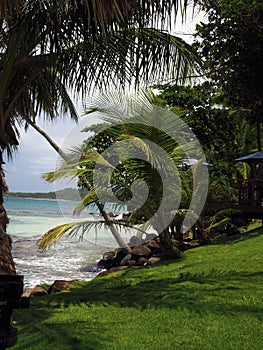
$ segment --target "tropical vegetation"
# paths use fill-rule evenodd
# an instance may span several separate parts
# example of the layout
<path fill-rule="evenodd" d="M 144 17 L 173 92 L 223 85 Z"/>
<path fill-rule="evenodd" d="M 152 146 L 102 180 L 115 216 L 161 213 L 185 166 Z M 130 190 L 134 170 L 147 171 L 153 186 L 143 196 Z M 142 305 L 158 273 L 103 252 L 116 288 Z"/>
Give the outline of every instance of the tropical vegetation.
<path fill-rule="evenodd" d="M 179 1 L 164 1 L 156 3 L 151 1 L 138 2 L 120 1 L 97 2 L 45 1 L 36 2 L 37 1 L 2 1 L 0 9 L 1 26 L 0 45 L 0 114 L 1 122 L 0 137 L 1 155 L 5 150 L 10 156 L 19 143 L 19 128 L 35 125 L 38 117 L 43 113 L 50 120 L 68 112 L 72 118 L 77 119 L 77 114 L 68 92 L 73 91 L 81 97 L 89 90 L 112 84 L 123 85 L 134 82 L 139 83 L 142 79 L 165 78 L 171 73 L 173 77 L 184 79 L 190 62 L 196 57 L 190 46 L 184 45 L 183 41 L 151 26 L 156 24 L 167 25 L 166 16 L 173 9 L 178 10 Z M 3 205 L 3 193 L 7 188 L 4 179 L 4 174 L 1 167 L 1 191 L 0 195 L 1 215 L 1 234 L 4 244 L 1 256 L 7 256 L 7 262 L 0 262 L 2 273 L 14 273 L 15 269 L 11 255 L 11 243 L 6 234 L 6 225 L 8 221 Z M 174 64 L 174 57 L 178 57 L 177 64 Z"/>
<path fill-rule="evenodd" d="M 227 202 L 235 200 L 236 190 L 232 187 L 236 179 L 247 179 L 249 175 L 249 167 L 246 163 L 233 164 L 234 158 L 261 148 L 260 121 L 260 112 L 261 98 L 256 85 L 250 85 L 249 93 L 244 92 L 248 73 L 252 82 L 259 67 L 260 63 L 253 65 L 253 57 L 257 63 L 260 59 L 261 31 L 256 32 L 257 44 L 253 46 L 253 50 L 249 50 L 247 43 L 251 27 L 257 23 L 261 24 L 260 6 L 256 3 L 248 7 L 244 6 L 244 2 L 237 2 L 237 7 L 224 3 L 219 5 L 215 2 L 200 2 L 202 8 L 208 12 L 208 23 L 201 23 L 197 28 L 195 47 L 199 50 L 200 56 L 204 61 L 204 75 L 210 80 L 194 86 L 171 85 L 171 83 L 156 86 L 161 92 L 158 102 L 159 104 L 168 105 L 188 123 L 201 143 L 205 152 L 207 160 L 211 167 L 210 172 L 210 185 L 206 208 L 202 215 L 212 215 L 210 222 L 214 222 L 216 216 L 222 216 L 215 213 Z M 138 173 L 142 174 L 142 166 L 132 160 L 134 164 L 118 164 L 119 175 L 114 177 L 115 184 L 110 179 L 112 191 L 123 198 L 129 196 L 127 189 L 135 178 L 131 174 L 136 168 Z M 89 128 L 96 134 L 94 147 L 100 154 L 115 142 L 121 139 L 122 128 L 118 127 L 114 130 L 100 131 L 105 125 Z M 141 210 L 141 214 L 136 213 L 130 217 L 151 217 L 158 207 L 151 196 L 148 202 Z M 150 188 L 153 183 L 155 195 L 159 195 L 155 188 L 161 188 L 160 179 L 154 184 L 154 178 L 150 168 L 146 172 L 150 179 L 147 183 Z M 242 21 L 236 25 L 238 13 L 237 8 L 241 10 L 242 18 L 248 18 L 252 20 L 244 26 Z M 177 209 L 177 218 L 174 222 L 178 233 L 184 219 L 179 220 L 180 213 Z M 95 109 L 98 113 L 107 101 L 99 101 Z M 242 47 L 246 46 L 246 50 L 235 52 L 236 45 Z M 233 69 L 238 61 L 245 70 L 245 74 L 243 69 Z M 104 108 L 104 112 L 110 120 L 112 112 Z M 92 190 L 86 204 L 95 199 Z M 229 27 L 229 31 L 222 30 L 223 25 L 225 29 L 225 21 Z M 180 208 L 181 210 L 187 208 L 187 200 Z M 175 234 L 173 224 L 168 230 Z M 124 132 L 127 139 L 129 132 L 126 127 Z M 47 245 L 49 235 L 47 234 L 44 239 Z M 55 231 L 51 230 L 53 239 L 56 237 Z M 144 210 L 146 206 L 148 211 L 147 216 Z M 65 232 L 73 228 L 68 226 Z M 215 43 L 211 50 L 211 42 Z M 150 211 L 149 202 L 153 206 Z M 232 212 L 225 214 L 232 216 Z M 81 207 L 85 206 L 84 200 Z M 140 138 L 144 137 L 141 132 Z M 257 134 L 257 139 L 253 136 Z M 107 187 L 106 182 L 103 187 Z M 184 190 L 184 194 L 188 192 Z M 202 229 L 206 228 L 202 225 Z"/>
<path fill-rule="evenodd" d="M 91 106 L 107 123 L 92 126 L 92 130 L 97 129 L 97 133 L 85 141 L 83 145 L 65 157 L 66 161 L 54 172 L 49 173 L 44 176 L 49 182 L 65 177 L 75 178 L 80 176 L 80 186 L 84 179 L 91 185 L 91 189 L 74 210 L 77 215 L 90 204 L 99 201 L 104 204 L 108 201 L 127 205 L 131 215 L 124 225 L 133 225 L 141 221 L 145 222 L 141 230 L 151 225 L 159 234 L 161 241 L 166 248 L 165 256 L 172 255 L 173 247 L 172 236 L 181 234 L 188 218 L 192 223 L 191 227 L 202 210 L 205 200 L 208 183 L 208 178 L 205 166 L 200 166 L 200 162 L 204 162 L 202 148 L 189 127 L 180 118 L 180 113 L 172 113 L 154 103 L 155 95 L 145 92 L 137 92 L 134 96 L 114 93 L 101 94 L 94 98 Z M 40 246 L 44 248 L 65 233 L 74 234 L 81 226 L 81 232 L 88 229 L 95 224 L 101 225 L 100 221 L 94 222 L 93 221 L 69 224 L 52 229 L 41 239 Z M 189 157 L 199 160 L 193 168 L 183 166 L 183 160 Z"/>
<path fill-rule="evenodd" d="M 78 178 L 79 185 L 89 191 L 74 212 L 79 213 L 90 203 L 95 202 L 120 246 L 128 247 L 119 233 L 120 227 L 137 224 L 140 220 L 145 222 L 160 209 L 160 220 L 151 222 L 171 249 L 174 233 L 181 231 L 194 192 L 201 201 L 205 198 L 198 191 L 202 183 L 195 187 L 195 173 L 204 167 L 199 157 L 194 169 L 182 161 L 193 145 L 192 139 L 186 136 L 187 142 L 175 142 L 167 130 L 174 132 L 178 126 L 173 123 L 172 112 L 187 122 L 197 136 L 205 151 L 211 174 L 206 205 L 196 224 L 207 236 L 216 228 L 211 245 L 187 251 L 183 260 L 175 262 L 165 261 L 155 266 L 130 269 L 112 276 L 94 280 L 88 283 L 77 283 L 71 292 L 39 300 L 33 300 L 33 309 L 15 314 L 22 337 L 16 348 L 44 349 L 52 346 L 57 348 L 126 349 L 150 348 L 155 349 L 173 349 L 177 346 L 187 349 L 236 349 L 241 348 L 262 349 L 262 287 L 260 283 L 262 258 L 262 229 L 231 238 L 217 237 L 219 225 L 227 222 L 224 213 L 219 212 L 215 202 L 234 198 L 228 176 L 248 178 L 249 168 L 243 164 L 233 166 L 232 161 L 236 157 L 261 148 L 262 106 L 262 1 L 236 0 L 232 1 L 194 0 L 207 14 L 207 19 L 197 27 L 196 40 L 193 47 L 162 29 L 171 27 L 171 11 L 185 10 L 186 1 L 79 1 L 15 0 L 0 2 L 0 145 L 1 149 L 0 166 L 0 270 L 2 274 L 16 274 L 11 254 L 11 239 L 6 235 L 7 215 L 3 206 L 3 194 L 7 189 L 2 167 L 4 150 L 10 155 L 19 145 L 19 127 L 35 127 L 62 156 L 62 166 L 45 177 L 50 181 L 58 177 L 71 176 Z M 122 108 L 120 116 L 103 104 L 93 106 L 93 110 L 104 113 L 106 124 L 90 128 L 96 134 L 68 156 L 37 125 L 38 118 L 44 116 L 51 120 L 67 112 L 74 120 L 78 118 L 70 96 L 74 94 L 81 99 L 89 92 L 108 87 L 116 88 L 166 82 L 170 84 L 158 85 L 161 95 L 154 101 L 160 106 L 151 108 L 159 114 L 158 123 L 141 124 L 151 115 L 146 107 L 127 115 L 125 122 L 121 117 L 130 109 Z M 131 201 L 134 194 L 132 184 L 140 179 L 144 180 L 151 191 L 148 199 L 129 218 L 130 222 L 112 222 L 105 213 L 100 195 L 109 189 L 120 199 Z M 88 229 L 96 224 L 74 222 L 53 229 L 42 238 L 42 248 L 65 233 L 74 234 L 79 227 Z M 204 84 L 182 87 L 199 63 L 202 67 Z M 164 149 L 176 165 L 177 171 L 168 161 L 162 164 L 162 153 L 152 152 L 145 138 Z M 162 206 L 162 191 L 169 182 L 167 199 L 177 197 L 178 207 L 173 201 L 166 212 Z M 120 145 L 131 138 L 141 159 L 125 157 L 130 149 Z M 181 185 L 176 180 L 163 182 L 157 165 L 161 165 L 162 174 L 180 177 Z M 121 157 L 114 152 L 106 156 L 105 150 L 118 143 Z M 145 191 L 144 183 L 140 182 L 135 192 L 141 200 Z M 166 216 L 174 218 L 169 226 L 161 225 Z M 96 183 L 91 175 L 95 169 L 102 182 Z M 194 209 L 189 217 L 197 218 Z M 178 199 L 178 186 L 183 197 Z"/>
<path fill-rule="evenodd" d="M 261 51 L 263 43 L 263 28 L 262 1 L 257 1 L 235 0 L 230 2 L 224 0 L 219 2 L 214 0 L 204 1 L 200 1 L 202 7 L 207 13 L 207 22 L 197 26 L 196 41 L 196 46 L 204 62 L 204 70 L 205 74 L 213 84 L 220 89 L 222 97 L 221 100 L 224 104 L 237 110 L 243 109 L 246 114 L 246 119 L 248 123 L 253 124 L 257 126 L 257 147 L 261 151 L 261 140 L 260 129 L 262 125 L 263 88 L 262 84 L 263 78 L 263 71 Z"/>
<path fill-rule="evenodd" d="M 10 192 L 6 193 L 7 197 L 30 198 L 37 198 L 50 199 L 54 199 L 75 200 L 79 200 L 80 196 L 80 191 L 74 188 L 68 187 L 70 188 L 65 188 L 61 190 L 46 192 Z"/>
<path fill-rule="evenodd" d="M 256 126 L 250 123 L 248 117 L 249 111 L 242 108 L 238 109 L 232 108 L 227 104 L 223 102 L 222 89 L 217 87 L 210 82 L 207 81 L 201 84 L 193 86 L 182 86 L 175 84 L 156 85 L 159 91 L 158 97 L 167 105 L 172 109 L 179 108 L 182 113 L 182 118 L 186 119 L 203 147 L 207 161 L 210 165 L 210 177 L 211 181 L 217 181 L 221 186 L 222 191 L 228 183 L 229 191 L 228 196 L 226 191 L 218 194 L 218 200 L 224 198 L 230 200 L 232 196 L 230 186 L 229 179 L 243 178 L 247 178 L 249 173 L 249 168 L 247 164 L 243 163 L 234 164 L 234 160 L 244 153 L 244 155 L 257 150 L 257 140 L 255 136 L 257 133 Z"/>

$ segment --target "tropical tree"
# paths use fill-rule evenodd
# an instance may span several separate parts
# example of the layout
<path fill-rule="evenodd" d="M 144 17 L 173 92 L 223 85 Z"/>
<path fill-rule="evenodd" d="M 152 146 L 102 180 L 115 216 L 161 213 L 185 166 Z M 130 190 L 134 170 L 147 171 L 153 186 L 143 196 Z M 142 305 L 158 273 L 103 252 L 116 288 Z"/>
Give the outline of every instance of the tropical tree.
<path fill-rule="evenodd" d="M 69 161 L 64 163 L 54 172 L 46 174 L 45 178 L 50 181 L 65 177 L 86 179 L 92 186 L 91 191 L 84 197 L 76 208 L 74 213 L 78 214 L 90 204 L 99 200 L 104 203 L 111 201 L 128 204 L 129 209 L 133 212 L 128 221 L 114 224 L 131 225 L 138 223 L 138 218 L 142 219 L 149 225 L 153 226 L 160 236 L 164 254 L 172 256 L 176 253 L 173 246 L 171 228 L 174 216 L 178 214 L 177 209 L 184 208 L 190 205 L 188 190 L 194 196 L 198 196 L 202 185 L 200 179 L 193 171 L 192 176 L 196 180 L 191 182 L 192 188 L 187 183 L 184 169 L 181 160 L 190 154 L 200 157 L 201 153 L 198 149 L 197 140 L 193 141 L 193 135 L 179 117 L 163 108 L 152 105 L 145 94 L 140 94 L 135 97 L 129 98 L 113 93 L 108 93 L 100 95 L 93 106 L 93 110 L 100 114 L 107 124 L 91 128 L 99 130 L 97 134 L 89 139 L 79 148 L 68 156 Z M 46 233 L 40 241 L 40 247 L 45 248 L 66 233 L 73 235 L 81 228 L 82 234 L 95 225 L 101 225 L 103 222 L 82 221 L 59 226 Z M 109 141 L 106 150 L 104 142 L 105 138 Z"/>
<path fill-rule="evenodd" d="M 162 14 L 161 23 L 165 22 L 165 15 L 173 7 L 177 10 L 179 1 L 164 1 L 155 6 L 157 2 L 132 2 L 126 1 L 94 2 L 44 1 L 1 2 L 0 69 L 0 83 L 1 151 L 11 152 L 19 143 L 18 124 L 25 126 L 33 124 L 43 109 L 51 120 L 58 115 L 58 107 L 63 106 L 64 111 L 69 110 L 72 117 L 76 119 L 76 112 L 67 92 L 69 88 L 84 94 L 89 89 L 107 84 L 123 84 L 145 78 L 149 80 L 158 77 L 164 78 L 174 71 L 174 78 L 183 79 L 187 76 L 187 67 L 196 58 L 190 46 L 184 45 L 183 41 L 173 37 L 165 32 L 149 28 L 150 24 L 160 23 L 160 14 Z M 1 191 L 1 199 L 5 188 L 3 184 Z M 15 269 L 11 267 L 10 273 Z M 3 221 L 8 222 L 6 217 Z"/>
<path fill-rule="evenodd" d="M 7 188 L 2 167 L 3 152 L 7 151 L 10 156 L 19 143 L 19 126 L 26 127 L 33 124 L 44 110 L 50 119 L 59 116 L 60 106 L 64 111 L 68 110 L 72 117 L 76 119 L 76 112 L 68 94 L 69 90 L 85 95 L 87 91 L 97 86 L 106 85 L 110 82 L 116 85 L 125 85 L 125 83 L 138 82 L 143 77 L 149 80 L 158 76 L 164 78 L 168 73 L 175 72 L 175 78 L 185 80 L 187 68 L 194 57 L 192 50 L 180 41 L 173 38 L 166 33 L 149 28 L 151 23 L 160 23 L 159 17 L 163 25 L 166 20 L 166 13 L 170 14 L 173 6 L 177 11 L 177 6 L 180 1 L 102 1 L 53 1 L 41 0 L 9 1 L 3 0 L 0 4 L 0 167 L 0 274 L 16 274 L 11 252 L 11 240 L 5 231 L 8 219 L 3 206 L 3 195 Z M 160 56 L 165 64 L 160 64 Z M 10 339 L 10 334 L 6 334 L 6 339 Z"/>
<path fill-rule="evenodd" d="M 71 117 L 77 120 L 77 114 L 65 87 L 52 71 L 51 63 L 42 54 L 34 54 L 39 44 L 39 38 L 33 34 L 29 37 L 29 32 L 25 31 L 23 36 L 19 31 L 15 19 L 11 21 L 10 28 L 7 18 L 3 23 L 3 30 L 0 36 L 0 118 L 1 122 L 0 129 L 1 171 L 0 201 L 1 211 L 1 232 L 4 242 L 12 240 L 6 238 L 6 225 L 8 221 L 3 205 L 3 195 L 7 188 L 4 181 L 4 175 L 2 167 L 3 161 L 3 152 L 7 152 L 9 158 L 19 145 L 19 129 L 22 125 L 26 128 L 30 122 L 35 120 L 42 110 L 51 121 L 61 113 L 70 112 Z M 13 273 L 15 270 L 10 251 L 11 243 L 8 249 L 3 247 L 4 251 L 8 251 L 6 268 L 1 272 Z"/>
<path fill-rule="evenodd" d="M 205 152 L 207 161 L 212 165 L 210 169 L 210 174 L 212 178 L 230 178 L 233 173 L 233 160 L 241 154 L 246 154 L 256 149 L 257 145 L 254 135 L 256 130 L 254 126 L 248 121 L 248 110 L 243 108 L 231 108 L 224 97 L 224 93 L 221 88 L 216 86 L 209 81 L 193 86 L 182 86 L 175 84 L 156 85 L 159 90 L 158 98 L 163 99 L 163 103 L 171 108 L 179 108 L 187 119 L 190 126 L 200 142 Z M 228 142 L 231 138 L 232 142 Z"/>
<path fill-rule="evenodd" d="M 247 121 L 257 126 L 257 137 L 258 149 L 261 150 L 261 140 L 260 129 L 262 125 L 263 105 L 263 66 L 261 53 L 263 42 L 263 28 L 262 1 L 235 0 L 230 2 L 226 0 L 221 1 L 207 0 L 200 0 L 203 10 L 207 12 L 208 21 L 197 26 L 196 44 L 203 59 L 205 72 L 210 81 L 222 90 L 226 104 L 230 107 L 238 109 L 242 108 L 247 110 Z"/>

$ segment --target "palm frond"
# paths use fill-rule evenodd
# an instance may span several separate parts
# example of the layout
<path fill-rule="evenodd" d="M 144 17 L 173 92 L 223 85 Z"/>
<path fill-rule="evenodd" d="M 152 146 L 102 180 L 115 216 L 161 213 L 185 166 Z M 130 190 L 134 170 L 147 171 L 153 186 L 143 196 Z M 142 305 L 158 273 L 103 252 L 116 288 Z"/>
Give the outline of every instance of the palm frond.
<path fill-rule="evenodd" d="M 250 177 L 249 176 L 251 169 L 249 165 L 250 164 L 248 164 L 244 162 L 239 162 L 235 164 L 234 167 L 238 173 L 242 178 L 242 179 L 246 180 Z"/>
<path fill-rule="evenodd" d="M 172 81 L 182 84 L 190 80 L 196 70 L 200 70 L 200 59 L 191 46 L 187 44 L 181 39 L 170 34 L 164 31 L 151 28 L 145 28 L 141 29 L 134 27 L 126 30 L 112 31 L 104 41 L 101 37 L 93 38 L 93 42 L 81 43 L 77 47 L 69 48 L 63 57 L 62 68 L 65 73 L 64 79 L 70 76 L 77 91 L 81 92 L 85 95 L 88 89 L 93 91 L 111 85 L 118 87 L 124 87 L 124 83 L 134 84 L 141 87 L 152 85 L 158 82 Z"/>
<path fill-rule="evenodd" d="M 226 209 L 224 209 L 219 211 L 213 216 L 215 219 L 226 218 L 230 218 L 236 215 L 241 214 L 241 211 L 236 209 L 230 208 Z"/>
<path fill-rule="evenodd" d="M 69 236 L 73 234 L 81 225 L 81 223 L 77 222 L 71 222 L 73 223 L 69 223 L 57 226 L 53 228 L 43 235 L 40 239 L 38 243 L 39 247 L 44 250 L 45 249 L 50 245 L 60 238 L 67 232 L 68 232 Z"/>
<path fill-rule="evenodd" d="M 135 227 L 131 225 L 127 222 L 118 220 L 112 220 L 108 223 L 104 221 L 82 221 L 69 223 L 57 226 L 53 228 L 47 232 L 42 236 L 38 242 L 39 247 L 44 250 L 61 238 L 67 233 L 69 237 L 73 237 L 79 235 L 79 239 L 83 239 L 84 235 L 89 232 L 93 229 L 99 229 L 103 227 L 106 229 L 109 228 L 109 223 L 116 226 L 120 229 L 131 230 L 136 230 L 142 233 L 146 233 L 139 227 Z"/>
<path fill-rule="evenodd" d="M 98 200 L 98 196 L 97 192 L 95 188 L 92 188 L 79 202 L 75 208 L 73 212 L 74 215 L 80 215 L 87 206 L 92 203 L 96 203 Z"/>

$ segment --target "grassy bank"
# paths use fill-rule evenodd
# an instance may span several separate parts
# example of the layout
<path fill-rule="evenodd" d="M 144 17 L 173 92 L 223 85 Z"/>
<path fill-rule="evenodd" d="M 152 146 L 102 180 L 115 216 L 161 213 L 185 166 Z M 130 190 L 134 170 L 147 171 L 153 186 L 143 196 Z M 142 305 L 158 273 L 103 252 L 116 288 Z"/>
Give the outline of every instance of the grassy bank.
<path fill-rule="evenodd" d="M 211 245 L 186 251 L 182 260 L 175 262 L 164 262 L 153 267 L 137 267 L 88 282 L 76 284 L 71 291 L 32 300 L 30 309 L 22 309 L 14 311 L 14 319 L 19 332 L 18 344 L 13 349 L 20 349 L 93 350 L 162 350 L 187 349 L 206 350 L 255 349 L 262 350 L 263 338 L 262 324 L 263 314 L 263 230 L 255 230 L 238 237 L 215 241 Z"/>

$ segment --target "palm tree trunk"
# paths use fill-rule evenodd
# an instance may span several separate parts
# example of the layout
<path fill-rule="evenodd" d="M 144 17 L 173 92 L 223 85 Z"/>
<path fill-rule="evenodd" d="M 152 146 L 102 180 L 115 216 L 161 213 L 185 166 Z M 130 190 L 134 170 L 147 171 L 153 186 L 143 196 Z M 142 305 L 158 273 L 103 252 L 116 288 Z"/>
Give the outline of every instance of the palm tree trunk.
<path fill-rule="evenodd" d="M 103 217 L 109 228 L 112 234 L 119 246 L 119 247 L 124 248 L 130 251 L 130 247 L 127 244 L 123 239 L 113 223 L 108 216 L 105 210 L 103 204 L 99 201 L 95 201 L 96 204 L 102 217 Z M 67 158 L 65 154 L 60 147 L 56 144 L 54 140 L 49 137 L 46 132 L 37 125 L 32 121 L 28 119 L 25 120 L 36 130 L 36 131 L 42 135 L 51 146 L 61 157 L 63 159 L 67 162 Z M 89 182 L 84 178 L 82 176 L 81 180 L 83 185 L 88 191 L 91 190 L 91 186 Z"/>
<path fill-rule="evenodd" d="M 160 246 L 162 253 L 162 258 L 165 259 L 176 259 L 180 258 L 180 252 L 174 245 L 171 239 L 171 236 L 169 231 L 167 227 L 166 229 L 162 231 L 159 235 L 160 239 Z"/>
<path fill-rule="evenodd" d="M 257 137 L 258 151 L 261 151 L 262 150 L 261 141 L 261 125 L 260 116 L 258 116 L 257 119 Z"/>
<path fill-rule="evenodd" d="M 2 150 L 0 156 L 0 275 L 15 275 L 16 273 L 15 266 L 11 252 L 12 248 L 12 243 L 11 239 L 7 233 L 6 234 L 7 225 L 9 221 L 5 210 L 3 205 L 4 199 L 4 194 L 7 190 L 7 186 L 5 180 L 4 172 L 2 168 L 3 161 L 2 160 Z"/>

